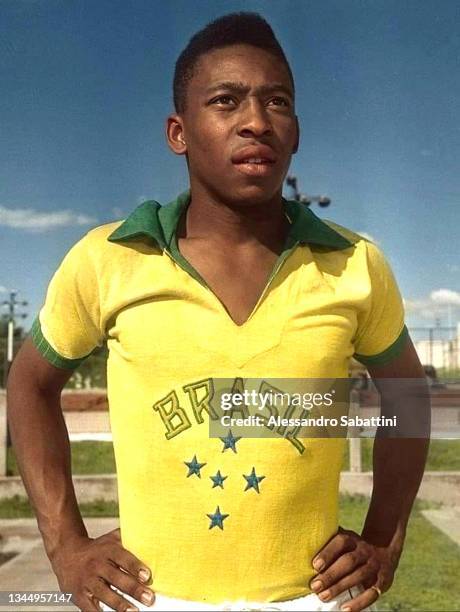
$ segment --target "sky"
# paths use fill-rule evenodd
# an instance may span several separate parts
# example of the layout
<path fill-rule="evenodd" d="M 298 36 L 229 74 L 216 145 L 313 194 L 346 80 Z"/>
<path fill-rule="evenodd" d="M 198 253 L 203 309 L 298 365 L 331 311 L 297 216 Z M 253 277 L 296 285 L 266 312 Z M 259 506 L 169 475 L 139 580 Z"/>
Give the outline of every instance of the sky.
<path fill-rule="evenodd" d="M 208 22 L 226 13 L 242 10 L 257 11 L 271 24 L 291 64 L 296 84 L 296 108 L 301 128 L 300 150 L 292 159 L 290 173 L 297 175 L 301 192 L 327 195 L 332 201 L 328 208 L 311 207 L 315 213 L 376 240 L 390 262 L 405 301 L 407 323 L 411 328 L 455 325 L 460 318 L 460 124 L 458 117 L 460 90 L 460 3 L 456 0 L 347 0 L 235 1 L 59 0 L 0 0 L 0 302 L 7 300 L 11 289 L 19 291 L 17 299 L 29 301 L 21 324 L 27 329 L 43 303 L 48 282 L 68 249 L 93 227 L 124 218 L 142 201 L 150 198 L 166 204 L 189 186 L 184 158 L 173 155 L 167 147 L 164 132 L 165 119 L 172 110 L 172 82 L 175 60 L 192 35 Z"/>

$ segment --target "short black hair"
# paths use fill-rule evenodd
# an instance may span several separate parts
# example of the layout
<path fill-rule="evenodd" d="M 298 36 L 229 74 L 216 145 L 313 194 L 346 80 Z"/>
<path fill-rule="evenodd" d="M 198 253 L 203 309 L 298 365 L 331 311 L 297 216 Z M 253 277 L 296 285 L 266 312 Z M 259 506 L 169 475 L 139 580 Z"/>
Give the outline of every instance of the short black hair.
<path fill-rule="evenodd" d="M 268 51 L 285 63 L 294 91 L 294 79 L 290 67 L 283 50 L 275 36 L 271 27 L 260 14 L 252 12 L 239 12 L 225 15 L 211 22 L 193 36 L 178 58 L 175 67 L 173 86 L 174 107 L 177 113 L 183 113 L 186 109 L 186 96 L 188 84 L 194 75 L 194 69 L 200 56 L 214 49 L 236 44 L 248 44 Z"/>

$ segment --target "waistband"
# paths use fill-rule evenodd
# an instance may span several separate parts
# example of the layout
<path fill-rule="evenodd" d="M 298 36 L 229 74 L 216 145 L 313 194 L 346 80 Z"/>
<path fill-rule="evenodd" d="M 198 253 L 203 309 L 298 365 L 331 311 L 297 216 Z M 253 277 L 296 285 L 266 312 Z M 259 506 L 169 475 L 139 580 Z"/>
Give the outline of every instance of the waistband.
<path fill-rule="evenodd" d="M 275 612 L 281 611 L 302 612 L 308 611 L 319 612 L 339 611 L 341 606 L 361 592 L 361 588 L 355 587 L 342 593 L 332 601 L 323 602 L 313 593 L 294 599 L 270 603 L 241 601 L 225 602 L 221 604 L 207 604 L 203 602 L 171 598 L 156 592 L 155 600 L 152 606 L 146 606 L 128 595 L 112 587 L 133 604 L 141 611 L 162 612 L 202 612 L 215 611 L 230 612 L 237 611 L 241 612 L 246 611 Z M 105 604 L 101 604 L 103 612 L 114 611 Z M 365 610 L 374 611 L 373 606 Z"/>

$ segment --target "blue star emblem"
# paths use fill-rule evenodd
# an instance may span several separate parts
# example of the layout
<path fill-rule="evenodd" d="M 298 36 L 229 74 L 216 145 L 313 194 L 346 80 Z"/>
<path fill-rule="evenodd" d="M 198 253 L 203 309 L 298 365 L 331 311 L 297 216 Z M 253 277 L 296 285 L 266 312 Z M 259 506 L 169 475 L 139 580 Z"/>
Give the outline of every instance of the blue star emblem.
<path fill-rule="evenodd" d="M 224 480 L 228 477 L 226 476 L 222 476 L 220 470 L 218 470 L 215 476 L 210 476 L 210 477 L 213 482 L 213 486 L 212 488 L 219 486 L 224 489 L 223 484 Z"/>
<path fill-rule="evenodd" d="M 218 505 L 214 514 L 207 514 L 207 516 L 211 519 L 211 523 L 209 527 L 209 529 L 211 529 L 217 526 L 222 530 L 223 530 L 223 521 L 230 515 L 226 514 L 221 514 L 219 506 Z"/>
<path fill-rule="evenodd" d="M 196 455 L 195 454 L 191 462 L 184 462 L 187 467 L 189 468 L 189 473 L 187 474 L 187 478 L 194 474 L 201 478 L 200 469 L 207 463 L 199 463 L 196 457 Z"/>
<path fill-rule="evenodd" d="M 245 490 L 246 491 L 252 488 L 253 488 L 258 492 L 256 493 L 260 493 L 259 488 L 259 483 L 266 477 L 264 476 L 257 476 L 255 472 L 255 468 L 253 467 L 250 475 L 243 475 L 247 482 L 247 484 Z"/>
<path fill-rule="evenodd" d="M 242 438 L 240 437 L 234 437 L 230 429 L 229 432 L 227 436 L 226 437 L 222 437 L 220 438 L 223 443 L 224 441 L 224 446 L 222 450 L 222 452 L 230 448 L 232 449 L 234 453 L 237 453 L 236 446 L 236 442 L 240 440 Z"/>

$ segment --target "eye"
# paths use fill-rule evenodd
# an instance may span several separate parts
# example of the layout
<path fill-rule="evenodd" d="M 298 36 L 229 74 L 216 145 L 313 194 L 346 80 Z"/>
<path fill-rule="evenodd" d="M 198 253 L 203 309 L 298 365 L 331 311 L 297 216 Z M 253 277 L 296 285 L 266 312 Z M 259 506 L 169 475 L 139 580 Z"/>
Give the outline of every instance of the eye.
<path fill-rule="evenodd" d="M 223 95 L 213 99 L 211 102 L 211 104 L 215 104 L 217 102 L 223 103 L 225 106 L 228 102 L 229 101 L 234 101 L 234 100 L 231 96 L 227 95 Z"/>
<path fill-rule="evenodd" d="M 276 102 L 275 106 L 284 106 L 289 107 L 289 102 L 286 98 L 280 97 L 275 97 L 270 100 L 270 102 Z"/>

